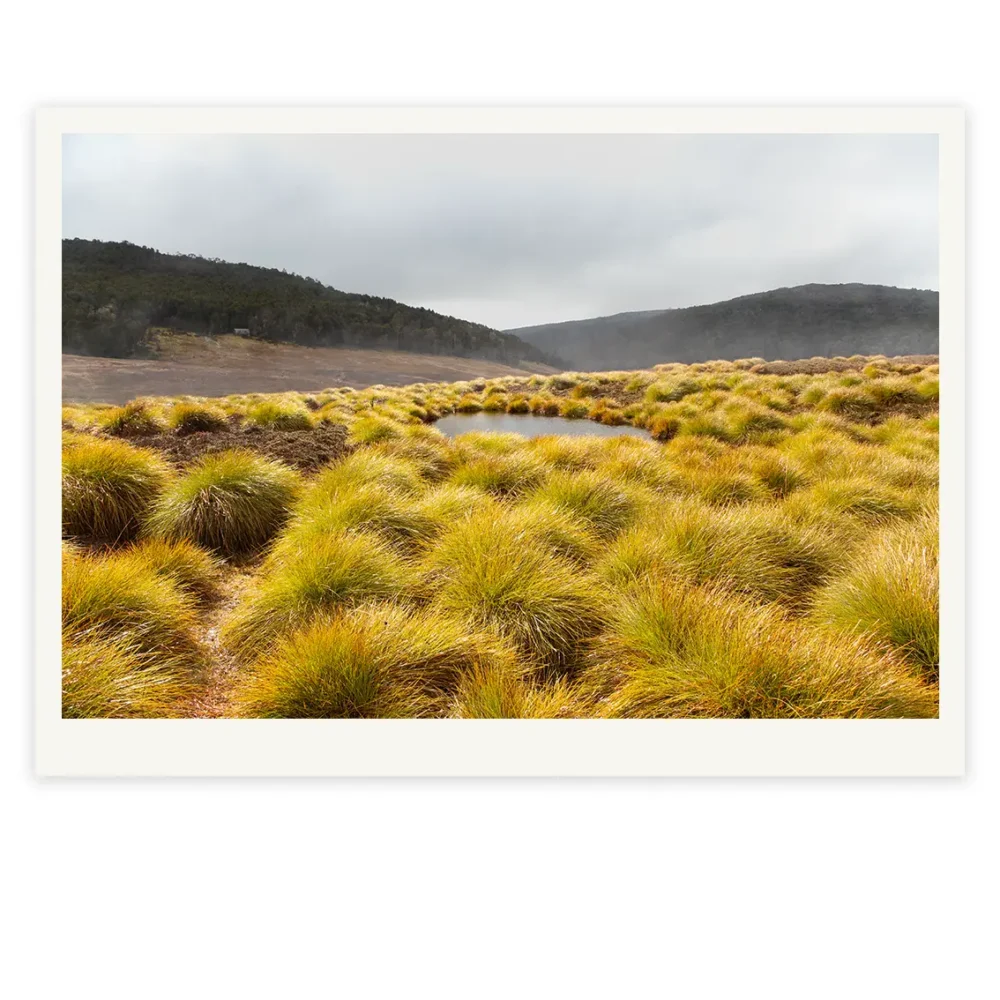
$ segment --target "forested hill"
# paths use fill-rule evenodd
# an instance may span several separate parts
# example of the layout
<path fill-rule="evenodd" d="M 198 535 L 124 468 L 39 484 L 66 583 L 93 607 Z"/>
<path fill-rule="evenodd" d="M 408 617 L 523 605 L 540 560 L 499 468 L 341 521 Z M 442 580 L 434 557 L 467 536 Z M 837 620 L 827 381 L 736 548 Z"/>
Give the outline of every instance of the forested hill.
<path fill-rule="evenodd" d="M 63 350 L 72 353 L 125 357 L 143 354 L 148 327 L 163 327 L 204 334 L 219 334 L 247 328 L 253 338 L 311 346 L 344 346 L 483 358 L 514 365 L 526 361 L 565 367 L 560 360 L 510 334 L 384 298 L 341 292 L 317 281 L 279 270 L 188 255 L 167 254 L 129 243 L 74 239 L 63 240 Z"/>
<path fill-rule="evenodd" d="M 574 370 L 631 369 L 659 363 L 761 357 L 770 360 L 861 354 L 933 354 L 938 352 L 938 292 L 861 284 L 810 284 L 753 294 L 713 304 L 677 309 L 632 313 L 517 329 L 510 332 L 546 351 L 557 352 Z"/>

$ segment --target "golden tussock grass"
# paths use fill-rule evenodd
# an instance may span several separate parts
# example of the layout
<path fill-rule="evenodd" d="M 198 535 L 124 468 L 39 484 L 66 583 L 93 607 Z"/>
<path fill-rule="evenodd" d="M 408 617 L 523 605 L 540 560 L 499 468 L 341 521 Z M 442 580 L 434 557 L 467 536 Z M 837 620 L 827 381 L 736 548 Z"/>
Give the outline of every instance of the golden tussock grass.
<path fill-rule="evenodd" d="M 631 592 L 619 602 L 607 632 L 602 636 L 581 687 L 589 691 L 595 715 L 624 718 L 668 717 L 741 718 L 927 718 L 937 716 L 937 691 L 915 676 L 902 662 L 876 651 L 859 638 L 832 636 L 786 618 L 773 606 L 758 606 L 739 600 L 730 593 L 693 587 L 682 581 L 667 578 Z"/>
<path fill-rule="evenodd" d="M 240 714 L 261 718 L 414 718 L 443 715 L 465 674 L 482 670 L 517 681 L 523 670 L 512 647 L 497 635 L 470 631 L 465 623 L 431 609 L 420 609 L 389 603 L 369 603 L 331 617 L 324 617 L 281 641 L 244 674 L 234 697 Z"/>
<path fill-rule="evenodd" d="M 900 655 L 931 677 L 936 677 L 939 669 L 939 568 L 937 519 L 926 516 L 915 522 L 895 525 L 871 535 L 857 550 L 848 568 L 816 593 L 812 610 L 814 621 L 846 633 L 863 635 Z"/>
<path fill-rule="evenodd" d="M 217 627 L 224 657 L 233 656 L 237 714 L 267 717 L 573 718 L 588 717 L 930 717 L 938 712 L 938 370 L 921 359 L 856 358 L 671 364 L 642 372 L 579 372 L 268 395 L 251 393 L 214 400 L 190 396 L 64 407 L 64 544 L 65 711 L 77 717 L 156 717 L 200 711 L 214 697 L 195 690 L 217 674 L 204 670 Z M 644 436 L 550 435 L 538 438 L 479 431 L 448 438 L 433 425 L 441 415 L 482 411 L 567 417 L 645 429 Z M 347 453 L 324 448 L 300 473 L 254 451 L 212 452 L 212 435 L 240 435 L 250 448 L 270 448 L 286 429 L 295 448 L 308 443 L 301 433 L 330 421 L 348 428 Z M 179 443 L 177 436 L 196 431 L 207 437 Z"/>
<path fill-rule="evenodd" d="M 376 599 L 397 599 L 414 590 L 417 579 L 413 569 L 390 544 L 369 533 L 344 530 L 332 530 L 325 533 L 290 539 L 288 545 L 280 544 L 256 585 L 245 593 L 222 627 L 219 638 L 240 658 L 252 657 L 281 635 L 302 627 L 318 614 Z"/>
<path fill-rule="evenodd" d="M 62 617 L 65 634 L 75 641 L 95 640 L 123 642 L 142 653 L 179 657 L 193 665 L 199 661 L 200 652 L 195 632 L 197 621 L 194 599 L 168 574 L 157 572 L 141 554 L 126 551 L 101 555 L 83 554 L 67 551 L 63 553 L 62 574 Z"/>
<path fill-rule="evenodd" d="M 540 546 L 533 530 L 501 508 L 475 515 L 442 536 L 424 560 L 425 588 L 436 606 L 465 620 L 470 628 L 495 630 L 511 639 L 530 661 L 562 667 L 572 661 L 579 645 L 597 630 L 602 618 L 602 603 L 598 586 L 580 568 Z"/>
<path fill-rule="evenodd" d="M 149 654 L 119 638 L 100 639 L 69 635 L 64 637 L 62 653 L 62 718 L 175 718 L 184 715 L 185 702 L 195 695 L 200 687 L 184 658 L 161 654 Z"/>
<path fill-rule="evenodd" d="M 227 416 L 224 410 L 219 407 L 204 404 L 190 403 L 179 403 L 172 408 L 167 417 L 168 426 L 181 434 L 200 432 L 211 432 L 223 430 L 228 426 Z"/>
<path fill-rule="evenodd" d="M 294 470 L 249 451 L 233 450 L 205 456 L 174 481 L 159 497 L 146 524 L 146 530 L 150 535 L 173 539 L 187 538 L 205 547 L 227 555 L 241 555 L 257 551 L 266 545 L 287 520 L 291 506 L 299 490 L 299 476 Z"/>
<path fill-rule="evenodd" d="M 802 603 L 807 593 L 840 566 L 843 543 L 817 527 L 795 523 L 780 507 L 762 504 L 723 511 L 684 499 L 667 504 L 615 540 L 595 568 L 602 579 L 620 588 L 646 584 L 659 578 L 678 578 L 694 584 L 711 583 L 766 601 L 780 600 L 794 606 Z"/>
<path fill-rule="evenodd" d="M 112 544 L 128 541 L 139 533 L 153 504 L 170 479 L 168 466 L 156 453 L 136 448 L 122 442 L 74 434 L 64 434 L 62 457 L 62 502 L 63 532 L 66 536 L 104 544 Z"/>

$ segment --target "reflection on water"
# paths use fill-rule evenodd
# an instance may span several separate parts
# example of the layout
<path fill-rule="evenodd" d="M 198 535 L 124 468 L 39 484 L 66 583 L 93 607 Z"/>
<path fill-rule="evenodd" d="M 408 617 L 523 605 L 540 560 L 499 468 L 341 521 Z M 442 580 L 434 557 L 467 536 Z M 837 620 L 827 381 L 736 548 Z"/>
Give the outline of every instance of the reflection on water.
<path fill-rule="evenodd" d="M 562 417 L 549 417 L 530 414 L 512 414 L 479 412 L 470 414 L 453 414 L 444 417 L 435 422 L 434 426 L 449 437 L 472 431 L 494 431 L 504 433 L 515 433 L 527 438 L 532 438 L 555 434 L 566 435 L 589 435 L 607 437 L 626 435 L 648 437 L 646 431 L 626 425 L 611 426 L 584 419 L 572 420 Z"/>

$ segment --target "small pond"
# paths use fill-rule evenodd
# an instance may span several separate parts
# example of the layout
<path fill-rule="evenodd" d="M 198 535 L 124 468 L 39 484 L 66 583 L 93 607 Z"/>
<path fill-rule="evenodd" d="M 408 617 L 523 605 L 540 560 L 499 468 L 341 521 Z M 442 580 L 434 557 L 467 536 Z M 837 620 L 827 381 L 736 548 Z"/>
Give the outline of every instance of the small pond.
<path fill-rule="evenodd" d="M 469 414 L 454 414 L 445 416 L 435 422 L 434 426 L 449 437 L 473 431 L 492 431 L 504 433 L 515 433 L 529 439 L 549 435 L 586 435 L 608 437 L 627 435 L 648 438 L 647 431 L 626 425 L 612 426 L 585 419 L 570 419 L 555 416 L 551 417 L 537 415 L 478 412 Z"/>

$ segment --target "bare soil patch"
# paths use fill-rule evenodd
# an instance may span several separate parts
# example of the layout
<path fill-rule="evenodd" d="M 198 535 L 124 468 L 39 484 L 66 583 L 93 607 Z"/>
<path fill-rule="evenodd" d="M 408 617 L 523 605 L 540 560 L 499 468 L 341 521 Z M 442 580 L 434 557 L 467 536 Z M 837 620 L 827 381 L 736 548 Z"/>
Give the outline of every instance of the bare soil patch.
<path fill-rule="evenodd" d="M 193 463 L 204 455 L 234 449 L 248 449 L 306 471 L 321 467 L 340 458 L 350 450 L 345 426 L 332 424 L 321 424 L 311 429 L 291 431 L 266 430 L 253 425 L 235 426 L 223 431 L 209 431 L 187 434 L 167 433 L 131 438 L 135 444 L 159 451 L 173 464 L 182 468 Z"/>

